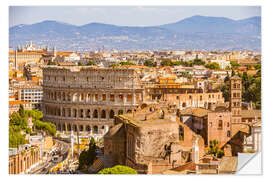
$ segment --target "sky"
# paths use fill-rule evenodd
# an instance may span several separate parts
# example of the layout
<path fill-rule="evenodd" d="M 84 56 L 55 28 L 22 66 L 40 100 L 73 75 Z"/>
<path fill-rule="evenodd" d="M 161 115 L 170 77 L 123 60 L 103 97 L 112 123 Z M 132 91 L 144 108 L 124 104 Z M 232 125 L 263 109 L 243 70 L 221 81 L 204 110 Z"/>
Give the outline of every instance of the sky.
<path fill-rule="evenodd" d="M 82 25 L 94 22 L 124 26 L 153 26 L 176 22 L 185 18 L 197 15 L 207 16 L 224 17 L 230 18 L 236 20 L 257 16 L 261 16 L 261 8 L 258 6 L 11 6 L 9 9 L 9 27 L 21 24 L 32 24 L 46 20 L 54 20 L 75 25 Z"/>

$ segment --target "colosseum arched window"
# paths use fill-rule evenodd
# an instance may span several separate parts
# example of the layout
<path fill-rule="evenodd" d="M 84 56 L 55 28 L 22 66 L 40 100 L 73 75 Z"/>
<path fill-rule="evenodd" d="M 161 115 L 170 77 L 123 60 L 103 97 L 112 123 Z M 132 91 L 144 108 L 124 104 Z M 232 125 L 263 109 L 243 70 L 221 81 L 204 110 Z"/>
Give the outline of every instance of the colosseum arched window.
<path fill-rule="evenodd" d="M 122 115 L 123 114 L 123 110 L 119 110 L 118 113 L 118 115 Z"/>
<path fill-rule="evenodd" d="M 91 112 L 89 108 L 86 113 L 86 117 L 89 118 L 91 117 L 90 113 L 91 115 Z"/>
<path fill-rule="evenodd" d="M 102 110 L 101 118 L 105 119 L 106 117 L 106 111 L 104 110 Z"/>
<path fill-rule="evenodd" d="M 96 134 L 98 133 L 98 126 L 94 126 L 94 128 L 93 133 Z"/>
<path fill-rule="evenodd" d="M 114 118 L 114 111 L 112 110 L 110 110 L 110 117 L 111 119 Z"/>
<path fill-rule="evenodd" d="M 62 126 L 62 130 L 65 131 L 66 131 L 66 125 L 64 123 Z"/>
<path fill-rule="evenodd" d="M 93 118 L 98 118 L 98 112 L 95 108 L 93 115 Z"/>
<path fill-rule="evenodd" d="M 77 125 L 73 125 L 73 129 L 76 133 L 77 129 Z"/>
<path fill-rule="evenodd" d="M 73 113 L 74 117 L 77 117 L 77 109 L 74 109 L 74 115 Z"/>
<path fill-rule="evenodd" d="M 83 118 L 84 117 L 83 112 L 84 114 L 84 110 L 82 109 L 80 109 L 80 117 Z"/>
<path fill-rule="evenodd" d="M 83 131 L 83 125 L 80 125 L 80 131 Z"/>
<path fill-rule="evenodd" d="M 88 124 L 86 127 L 86 131 L 91 131 L 91 128 Z"/>

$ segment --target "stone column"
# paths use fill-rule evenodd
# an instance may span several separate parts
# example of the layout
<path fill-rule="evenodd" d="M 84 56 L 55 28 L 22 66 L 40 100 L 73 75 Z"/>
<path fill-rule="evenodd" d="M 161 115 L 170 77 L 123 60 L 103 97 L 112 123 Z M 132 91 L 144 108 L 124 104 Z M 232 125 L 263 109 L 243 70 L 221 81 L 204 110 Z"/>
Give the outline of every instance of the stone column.
<path fill-rule="evenodd" d="M 110 118 L 109 117 L 110 113 L 110 109 L 106 109 L 105 112 L 106 110 L 106 119 L 109 120 Z"/>
<path fill-rule="evenodd" d="M 136 93 L 133 93 L 132 96 L 132 105 L 136 104 Z"/>
<path fill-rule="evenodd" d="M 115 103 L 118 104 L 119 102 L 119 94 L 118 93 L 114 93 L 115 99 Z"/>
<path fill-rule="evenodd" d="M 110 102 L 110 93 L 107 92 L 106 95 L 106 102 Z"/>
<path fill-rule="evenodd" d="M 123 96 L 124 104 L 126 104 L 127 100 L 127 96 L 126 92 Z"/>

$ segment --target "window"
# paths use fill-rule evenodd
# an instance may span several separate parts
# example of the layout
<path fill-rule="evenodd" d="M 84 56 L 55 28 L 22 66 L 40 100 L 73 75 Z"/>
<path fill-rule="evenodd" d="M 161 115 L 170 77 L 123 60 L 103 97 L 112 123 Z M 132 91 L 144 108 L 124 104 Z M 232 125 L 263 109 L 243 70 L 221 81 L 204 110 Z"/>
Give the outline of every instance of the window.
<path fill-rule="evenodd" d="M 95 101 L 98 101 L 98 94 L 95 94 L 94 98 L 95 96 Z"/>
<path fill-rule="evenodd" d="M 227 137 L 231 137 L 231 132 L 229 131 L 227 131 Z"/>
<path fill-rule="evenodd" d="M 99 111 L 95 110 L 94 109 L 93 118 L 98 118 L 98 112 Z"/>
<path fill-rule="evenodd" d="M 130 94 L 127 95 L 127 100 L 128 102 L 132 102 L 132 95 Z"/>
<path fill-rule="evenodd" d="M 227 121 L 227 127 L 231 126 L 230 125 L 229 121 L 228 123 Z"/>
<path fill-rule="evenodd" d="M 118 113 L 118 115 L 122 115 L 123 114 L 123 110 L 119 110 Z"/>
<path fill-rule="evenodd" d="M 176 99 L 179 100 L 179 96 L 176 96 Z"/>
<path fill-rule="evenodd" d="M 179 126 L 179 140 L 182 141 L 184 140 L 184 130 L 182 126 Z"/>
<path fill-rule="evenodd" d="M 110 101 L 113 102 L 114 102 L 114 95 L 111 94 L 110 97 Z"/>
<path fill-rule="evenodd" d="M 106 112 L 107 111 L 103 110 L 102 109 L 101 118 L 105 119 L 106 117 Z"/>
<path fill-rule="evenodd" d="M 202 94 L 200 97 L 200 101 L 202 101 Z"/>
<path fill-rule="evenodd" d="M 222 120 L 219 120 L 218 123 L 218 129 L 222 129 L 223 124 Z"/>
<path fill-rule="evenodd" d="M 192 99 L 192 97 L 193 96 L 189 95 L 189 99 Z"/>
<path fill-rule="evenodd" d="M 106 94 L 103 94 L 102 97 L 102 101 L 106 101 Z"/>
<path fill-rule="evenodd" d="M 122 102 L 123 102 L 123 95 L 119 95 L 119 101 Z"/>
<path fill-rule="evenodd" d="M 182 105 L 182 107 L 186 107 L 186 103 L 184 102 Z"/>
<path fill-rule="evenodd" d="M 111 119 L 114 118 L 114 111 L 112 109 L 110 112 L 110 117 Z"/>

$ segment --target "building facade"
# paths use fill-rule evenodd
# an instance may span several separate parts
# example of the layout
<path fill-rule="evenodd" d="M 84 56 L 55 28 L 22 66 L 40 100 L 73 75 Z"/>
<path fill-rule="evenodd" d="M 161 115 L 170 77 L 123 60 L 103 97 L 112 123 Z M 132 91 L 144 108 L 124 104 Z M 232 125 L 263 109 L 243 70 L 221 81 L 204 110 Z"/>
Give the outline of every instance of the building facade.
<path fill-rule="evenodd" d="M 44 120 L 56 124 L 58 130 L 63 131 L 77 131 L 91 132 L 94 134 L 104 134 L 105 126 L 110 127 L 113 125 L 113 119 L 115 115 L 133 111 L 143 100 L 143 90 L 136 72 L 132 69 L 116 68 L 97 68 L 86 66 L 45 66 L 43 69 L 43 106 Z"/>
<path fill-rule="evenodd" d="M 222 95 L 222 92 L 217 90 L 212 90 L 204 91 L 203 89 L 189 88 L 165 88 L 162 87 L 158 88 L 150 88 L 146 89 L 146 98 L 150 100 L 157 100 L 170 102 L 176 104 L 178 109 L 182 110 L 190 107 L 195 108 L 201 107 L 202 108 L 210 108 L 211 105 L 216 105 L 222 103 L 224 103 L 224 99 Z"/>
<path fill-rule="evenodd" d="M 26 174 L 31 168 L 39 163 L 40 159 L 40 150 L 39 146 L 33 146 L 29 148 L 24 148 L 24 149 L 12 154 L 10 154 L 9 159 L 9 174 Z"/>
<path fill-rule="evenodd" d="M 234 76 L 230 78 L 230 110 L 232 114 L 232 123 L 241 123 L 242 117 L 242 87 L 241 78 L 238 76 Z"/>

